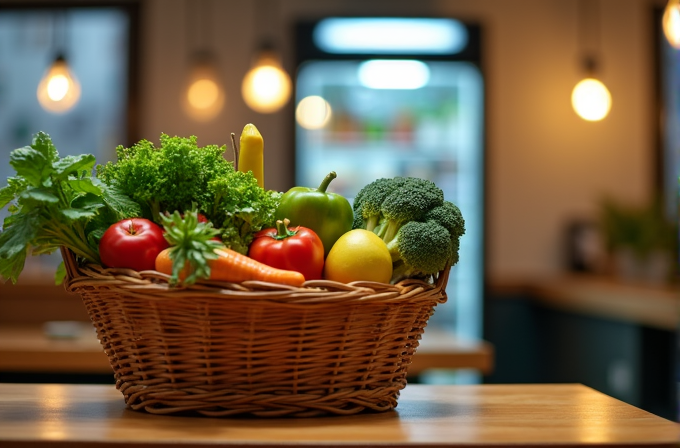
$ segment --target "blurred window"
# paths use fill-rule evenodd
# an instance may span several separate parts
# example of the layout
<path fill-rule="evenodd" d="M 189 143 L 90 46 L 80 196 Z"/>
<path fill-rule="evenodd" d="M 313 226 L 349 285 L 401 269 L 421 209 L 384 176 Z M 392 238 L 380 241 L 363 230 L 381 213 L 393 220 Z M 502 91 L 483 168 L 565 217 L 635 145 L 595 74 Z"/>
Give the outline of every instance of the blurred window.
<path fill-rule="evenodd" d="M 71 8 L 0 8 L 0 185 L 5 186 L 7 177 L 15 174 L 9 163 L 9 155 L 13 149 L 29 145 L 34 135 L 39 131 L 47 132 L 52 138 L 61 156 L 87 153 L 95 155 L 99 163 L 115 158 L 115 147 L 120 144 L 128 144 L 130 140 L 129 109 L 132 14 L 130 7 L 107 7 L 79 6 Z M 37 92 L 41 79 L 59 54 L 63 54 L 72 72 L 80 83 L 80 97 L 72 108 L 64 112 L 56 113 L 45 110 L 39 102 Z M 46 257 L 29 257 L 23 276 L 45 278 L 43 271 L 53 272 L 60 259 L 58 253 Z M 7 215 L 7 210 L 0 210 L 0 220 Z"/>
<path fill-rule="evenodd" d="M 666 212 L 669 219 L 677 222 L 679 218 L 679 199 L 678 187 L 680 179 L 680 50 L 673 48 L 668 42 L 660 29 L 660 19 L 657 23 L 659 30 L 657 35 L 659 54 L 659 78 L 660 104 L 661 112 L 658 116 L 662 119 L 658 128 L 661 132 L 660 140 L 661 146 L 659 153 L 657 180 L 662 182 L 661 193 L 665 201 Z"/>

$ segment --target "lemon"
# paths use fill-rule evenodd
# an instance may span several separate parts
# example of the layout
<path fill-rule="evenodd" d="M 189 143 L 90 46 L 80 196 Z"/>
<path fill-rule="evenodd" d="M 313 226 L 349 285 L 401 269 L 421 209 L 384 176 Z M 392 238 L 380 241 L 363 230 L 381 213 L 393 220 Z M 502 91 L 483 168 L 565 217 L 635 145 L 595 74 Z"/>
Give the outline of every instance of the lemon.
<path fill-rule="evenodd" d="M 355 229 L 347 232 L 340 237 L 332 247 L 325 261 L 324 275 L 326 279 L 344 283 L 355 281 L 373 281 L 385 283 L 389 283 L 392 275 L 392 262 L 390 254 L 386 245 L 380 237 L 370 231 L 362 229 Z"/>

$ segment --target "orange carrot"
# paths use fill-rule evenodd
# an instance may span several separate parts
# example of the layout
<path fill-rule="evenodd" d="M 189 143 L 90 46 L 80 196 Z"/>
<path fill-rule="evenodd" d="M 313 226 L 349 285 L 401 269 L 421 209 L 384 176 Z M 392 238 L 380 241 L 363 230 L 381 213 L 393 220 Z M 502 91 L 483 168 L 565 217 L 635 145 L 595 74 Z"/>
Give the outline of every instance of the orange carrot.
<path fill-rule="evenodd" d="M 241 282 L 249 280 L 256 280 L 295 286 L 300 286 L 305 280 L 304 276 L 299 272 L 274 268 L 233 250 L 225 248 L 215 250 L 218 258 L 208 261 L 211 273 L 210 280 L 233 282 Z M 156 271 L 170 275 L 172 274 L 172 261 L 170 257 L 168 248 L 159 253 L 156 259 Z M 180 276 L 181 281 L 188 275 L 185 267 Z"/>

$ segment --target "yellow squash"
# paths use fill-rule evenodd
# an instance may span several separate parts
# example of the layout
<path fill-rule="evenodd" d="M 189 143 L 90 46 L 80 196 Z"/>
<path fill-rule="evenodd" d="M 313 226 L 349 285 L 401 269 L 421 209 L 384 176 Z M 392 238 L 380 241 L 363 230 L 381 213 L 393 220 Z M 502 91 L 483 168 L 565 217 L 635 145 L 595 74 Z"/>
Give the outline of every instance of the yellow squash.
<path fill-rule="evenodd" d="M 257 180 L 260 187 L 264 188 L 264 153 L 263 155 L 264 145 L 263 139 L 257 128 L 252 124 L 247 124 L 244 128 L 240 136 L 238 170 L 244 172 L 252 171 L 253 175 Z"/>

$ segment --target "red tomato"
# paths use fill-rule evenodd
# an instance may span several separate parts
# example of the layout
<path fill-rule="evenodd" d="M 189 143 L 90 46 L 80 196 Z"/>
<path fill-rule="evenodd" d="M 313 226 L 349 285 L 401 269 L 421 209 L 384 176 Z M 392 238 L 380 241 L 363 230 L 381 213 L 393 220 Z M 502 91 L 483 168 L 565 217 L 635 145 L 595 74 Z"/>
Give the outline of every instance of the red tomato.
<path fill-rule="evenodd" d="M 108 267 L 129 268 L 139 271 L 155 269 L 155 261 L 158 254 L 169 245 L 164 237 L 162 228 L 151 221 L 141 218 L 133 218 L 120 221 L 110 226 L 101 238 L 99 245 L 100 258 L 103 264 Z"/>
<path fill-rule="evenodd" d="M 314 231 L 305 227 L 288 227 L 281 221 L 277 221 L 277 228 L 264 229 L 254 235 L 254 239 L 249 248 L 248 255 L 255 260 L 276 268 L 296 271 L 302 273 L 306 280 L 321 279 L 324 263 L 324 249 L 322 241 Z"/>

